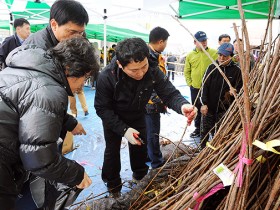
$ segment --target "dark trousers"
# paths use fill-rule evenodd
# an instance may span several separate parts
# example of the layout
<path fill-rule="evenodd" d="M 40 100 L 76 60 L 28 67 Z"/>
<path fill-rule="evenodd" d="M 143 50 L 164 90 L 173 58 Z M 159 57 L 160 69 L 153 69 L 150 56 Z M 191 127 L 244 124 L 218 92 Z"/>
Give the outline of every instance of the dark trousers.
<path fill-rule="evenodd" d="M 174 74 L 175 74 L 174 69 L 170 69 L 171 71 L 168 71 L 168 79 L 170 80 L 170 74 L 172 74 L 172 80 L 174 80 Z M 172 72 L 171 72 L 172 71 Z"/>
<path fill-rule="evenodd" d="M 211 114 L 211 112 L 209 112 L 205 115 L 207 116 L 202 116 L 201 121 L 201 130 L 200 128 L 201 134 L 201 147 L 203 148 L 205 147 L 207 142 L 209 139 L 210 132 L 213 137 L 216 131 L 219 127 L 220 125 L 219 120 L 223 117 L 225 112 L 223 112 L 215 114 Z"/>
<path fill-rule="evenodd" d="M 15 181 L 14 180 L 13 172 L 12 172 L 11 168 L 4 164 L 1 164 L 0 162 L 0 209 L 10 210 L 14 210 L 15 208 L 15 204 L 17 196 L 17 192 L 18 192 Z"/>
<path fill-rule="evenodd" d="M 107 188 L 112 192 L 116 192 L 120 191 L 122 187 L 121 182 L 120 173 L 121 169 L 120 152 L 120 148 L 122 137 L 112 131 L 103 124 L 104 130 L 104 135 L 106 143 L 106 146 L 104 154 L 104 160 L 102 170 L 102 180 L 107 183 Z M 139 137 L 146 143 L 140 146 L 138 145 L 133 145 L 128 142 L 129 148 L 130 163 L 133 174 L 133 176 L 136 180 L 140 180 L 148 173 L 148 166 L 145 164 L 147 156 L 146 135 L 145 126 L 145 122 L 141 123 L 131 127 L 139 131 L 140 133 Z"/>
<path fill-rule="evenodd" d="M 160 149 L 159 138 L 158 134 L 160 133 L 160 113 L 153 113 L 151 114 L 146 114 L 145 119 L 146 117 L 146 125 L 147 139 L 147 143 L 148 155 L 151 161 L 151 164 L 152 168 L 157 168 L 163 165 L 163 159 L 162 154 Z"/>
<path fill-rule="evenodd" d="M 200 111 L 201 105 L 198 94 L 199 93 L 199 89 L 192 87 L 190 87 L 191 96 L 192 104 L 198 109 L 197 116 L 195 120 L 195 125 L 196 129 L 200 129 L 201 119 L 201 113 Z M 195 105 L 194 103 L 196 98 L 197 98 Z M 198 99 L 197 97 L 198 95 Z"/>

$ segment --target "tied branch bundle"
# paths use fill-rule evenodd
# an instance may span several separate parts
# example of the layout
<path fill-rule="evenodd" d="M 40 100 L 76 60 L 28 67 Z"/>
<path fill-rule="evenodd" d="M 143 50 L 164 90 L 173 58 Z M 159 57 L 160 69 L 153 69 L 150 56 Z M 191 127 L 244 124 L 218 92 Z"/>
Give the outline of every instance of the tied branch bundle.
<path fill-rule="evenodd" d="M 212 148 L 207 147 L 199 153 L 196 157 L 191 159 L 185 166 L 174 166 L 174 170 L 167 169 L 169 172 L 168 179 L 161 180 L 161 183 L 156 183 L 155 178 L 148 186 L 138 199 L 131 205 L 130 209 L 199 209 L 233 209 L 237 210 L 252 209 L 271 209 L 276 210 L 280 208 L 280 157 L 277 151 L 278 147 L 272 148 L 268 145 L 267 149 L 275 152 L 267 151 L 252 144 L 257 140 L 267 145 L 273 140 L 280 140 L 280 40 L 279 36 L 273 41 L 271 36 L 272 18 L 269 18 L 266 34 L 264 40 L 268 39 L 268 44 L 262 44 L 260 55 L 253 69 L 250 69 L 249 41 L 245 21 L 241 11 L 242 22 L 242 37 L 245 43 L 239 43 L 241 49 L 245 46 L 245 50 L 241 50 L 240 55 L 240 63 L 244 85 L 241 94 L 236 99 L 224 117 L 220 127 L 211 142 Z M 222 163 L 234 173 L 234 182 L 229 186 L 223 186 L 221 179 L 212 171 Z M 239 37 L 235 26 L 236 35 L 239 42 Z M 148 192 L 154 193 L 152 199 Z M 245 151 L 242 155 L 242 149 Z M 220 188 L 216 191 L 218 185 Z M 244 160 L 248 160 L 249 164 Z"/>

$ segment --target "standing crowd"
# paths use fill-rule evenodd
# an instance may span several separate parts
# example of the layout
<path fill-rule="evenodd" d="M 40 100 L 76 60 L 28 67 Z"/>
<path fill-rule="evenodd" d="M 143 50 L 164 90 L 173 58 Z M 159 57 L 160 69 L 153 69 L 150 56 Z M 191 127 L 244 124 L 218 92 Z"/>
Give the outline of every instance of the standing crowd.
<path fill-rule="evenodd" d="M 140 38 L 126 39 L 111 47 L 109 64 L 99 73 L 101 56 L 86 38 L 85 28 L 89 20 L 88 14 L 82 4 L 74 0 L 58 0 L 51 6 L 49 25 L 44 29 L 30 35 L 30 23 L 22 18 L 14 20 L 15 34 L 5 39 L 0 48 L 0 158 L 0 207 L 7 210 L 18 209 L 54 209 L 60 201 L 58 199 L 66 190 L 72 190 L 77 193 L 90 186 L 91 180 L 81 165 L 74 161 L 66 158 L 62 155 L 62 146 L 59 142 L 64 140 L 67 132 L 73 135 L 87 135 L 83 125 L 77 121 L 76 94 L 79 98 L 86 117 L 89 113 L 83 88 L 85 82 L 94 77 L 96 91 L 94 105 L 97 114 L 101 119 L 106 143 L 101 177 L 106 185 L 111 196 L 115 198 L 121 195 L 122 182 L 120 174 L 121 168 L 120 152 L 122 137 L 129 141 L 129 154 L 133 180 L 137 183 L 149 172 L 149 166 L 145 163 L 150 160 L 152 170 L 163 166 L 164 162 L 159 143 L 160 117 L 170 108 L 186 117 L 189 126 L 195 120 L 195 130 L 190 136 L 194 138 L 200 137 L 202 149 L 206 146 L 210 134 L 214 135 L 220 121 L 234 100 L 228 85 L 208 56 L 203 52 L 205 51 L 216 61 L 237 93 L 242 87 L 242 80 L 238 60 L 238 48 L 230 44 L 231 38 L 226 34 L 219 36 L 219 49 L 208 48 L 206 32 L 200 31 L 194 34 L 194 50 L 186 55 L 184 70 L 187 85 L 190 87 L 192 106 L 173 85 L 177 59 L 173 54 L 168 56 L 166 65 L 162 53 L 167 45 L 169 34 L 165 28 L 157 27 L 150 31 L 148 45 Z M 71 114 L 67 113 L 69 101 Z"/>

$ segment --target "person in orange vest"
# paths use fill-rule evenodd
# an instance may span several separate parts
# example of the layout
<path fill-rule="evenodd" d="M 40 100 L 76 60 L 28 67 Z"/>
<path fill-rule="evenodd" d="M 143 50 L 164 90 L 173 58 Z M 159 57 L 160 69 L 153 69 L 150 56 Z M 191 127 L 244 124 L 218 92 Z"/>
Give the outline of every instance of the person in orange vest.
<path fill-rule="evenodd" d="M 145 116 L 146 124 L 147 140 L 148 156 L 151 161 L 151 168 L 157 168 L 163 165 L 164 161 L 160 148 L 159 140 L 160 126 L 160 113 L 166 113 L 166 107 L 154 90 L 146 107 L 146 114 Z M 148 43 L 149 51 L 149 63 L 154 66 L 158 66 L 159 69 L 166 75 L 165 61 L 161 53 L 163 52 L 166 47 L 169 35 L 168 31 L 166 29 L 159 27 L 155 27 L 157 28 L 152 29 L 149 36 L 149 45 Z"/>

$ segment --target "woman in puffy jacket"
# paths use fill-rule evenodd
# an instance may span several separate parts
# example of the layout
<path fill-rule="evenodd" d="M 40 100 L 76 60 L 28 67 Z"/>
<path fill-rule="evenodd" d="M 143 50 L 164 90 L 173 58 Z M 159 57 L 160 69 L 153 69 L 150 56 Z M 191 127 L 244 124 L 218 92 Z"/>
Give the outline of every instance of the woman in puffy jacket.
<path fill-rule="evenodd" d="M 63 157 L 57 148 L 57 143 L 61 130 L 64 118 L 67 112 L 68 96 L 79 90 L 83 87 L 84 81 L 94 71 L 98 71 L 98 65 L 94 55 L 94 50 L 88 40 L 76 37 L 71 39 L 60 42 L 57 46 L 47 52 L 39 48 L 32 46 L 21 46 L 10 53 L 6 61 L 8 67 L 0 72 L 0 201 L 1 209 L 14 209 L 16 198 L 22 187 L 23 182 L 27 179 L 27 171 L 44 179 L 66 184 L 71 187 L 76 186 L 82 189 L 88 187 L 92 182 L 85 172 L 83 167 L 74 161 Z M 62 70 L 65 74 L 59 74 Z"/>

